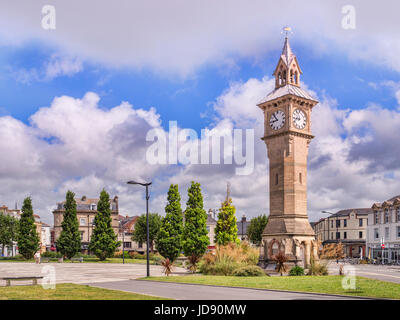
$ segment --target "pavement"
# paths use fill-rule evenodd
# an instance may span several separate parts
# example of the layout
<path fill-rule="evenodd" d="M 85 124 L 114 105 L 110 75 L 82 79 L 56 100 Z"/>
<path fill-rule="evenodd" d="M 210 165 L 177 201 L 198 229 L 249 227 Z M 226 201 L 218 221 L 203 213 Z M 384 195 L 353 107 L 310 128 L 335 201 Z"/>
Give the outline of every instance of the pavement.
<path fill-rule="evenodd" d="M 131 280 L 127 281 L 116 281 L 91 284 L 91 286 L 102 288 L 118 290 L 168 298 L 179 300 L 358 300 L 362 298 L 319 294 L 303 293 L 279 291 L 256 289 L 238 288 L 188 284 L 182 284 L 166 282 L 162 282 L 143 280 Z"/>
<path fill-rule="evenodd" d="M 0 262 L 0 277 L 15 276 L 52 276 L 53 271 L 56 283 L 66 283 L 87 284 L 99 282 L 118 281 L 140 278 L 146 276 L 146 264 L 127 264 L 105 263 L 44 263 L 40 264 L 20 262 Z M 150 270 L 152 276 L 163 276 L 163 266 L 150 265 Z M 14 283 L 22 285 L 30 284 L 31 282 L 18 281 Z M 182 272 L 186 271 L 186 269 L 176 267 L 173 271 Z M 4 286 L 6 281 L 0 280 L 0 286 Z"/>

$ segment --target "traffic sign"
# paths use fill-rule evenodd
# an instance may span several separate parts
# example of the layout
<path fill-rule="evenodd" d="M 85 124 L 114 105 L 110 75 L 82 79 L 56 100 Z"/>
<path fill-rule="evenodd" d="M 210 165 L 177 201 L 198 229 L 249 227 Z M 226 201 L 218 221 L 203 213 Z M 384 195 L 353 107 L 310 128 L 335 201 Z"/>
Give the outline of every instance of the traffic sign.
<path fill-rule="evenodd" d="M 385 244 L 383 244 L 381 246 L 383 250 L 385 248 Z"/>

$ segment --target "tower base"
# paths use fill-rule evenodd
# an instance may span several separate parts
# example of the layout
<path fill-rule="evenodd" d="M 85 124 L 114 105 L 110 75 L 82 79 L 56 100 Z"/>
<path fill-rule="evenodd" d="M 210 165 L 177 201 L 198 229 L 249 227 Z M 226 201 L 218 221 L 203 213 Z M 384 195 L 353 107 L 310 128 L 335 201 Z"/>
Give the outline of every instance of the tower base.
<path fill-rule="evenodd" d="M 272 268 L 272 265 L 276 265 L 275 256 L 280 252 L 284 253 L 288 259 L 286 264 L 289 268 L 296 265 L 306 268 L 310 265 L 312 259 L 317 262 L 318 258 L 318 244 L 313 235 L 296 235 L 280 234 L 273 235 L 263 234 L 262 239 L 262 243 L 259 262 L 260 266 L 265 269 Z"/>

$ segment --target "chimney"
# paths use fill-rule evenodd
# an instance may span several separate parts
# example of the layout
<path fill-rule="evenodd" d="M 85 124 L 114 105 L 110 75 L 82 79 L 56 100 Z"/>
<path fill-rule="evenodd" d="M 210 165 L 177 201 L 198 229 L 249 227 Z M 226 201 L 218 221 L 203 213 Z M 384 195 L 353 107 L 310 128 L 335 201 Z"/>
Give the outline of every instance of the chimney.
<path fill-rule="evenodd" d="M 84 201 L 86 201 L 87 197 L 85 196 L 86 195 L 82 196 L 81 200 Z"/>

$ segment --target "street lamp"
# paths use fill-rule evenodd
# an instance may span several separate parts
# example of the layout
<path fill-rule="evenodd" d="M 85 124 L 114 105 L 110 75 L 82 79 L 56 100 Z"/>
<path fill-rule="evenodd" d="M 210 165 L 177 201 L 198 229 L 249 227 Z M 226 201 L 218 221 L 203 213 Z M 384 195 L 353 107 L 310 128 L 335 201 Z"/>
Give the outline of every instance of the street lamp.
<path fill-rule="evenodd" d="M 336 238 L 338 238 L 337 236 L 338 232 L 338 226 L 337 219 L 338 221 L 338 216 L 336 216 Z M 322 211 L 322 213 L 326 213 L 332 215 L 334 215 L 334 213 L 327 211 Z M 329 237 L 329 216 L 328 218 L 328 239 Z M 337 262 L 338 264 L 338 260 L 337 258 Z M 337 240 L 339 239 L 335 239 Z M 340 236 L 339 237 L 340 239 Z"/>
<path fill-rule="evenodd" d="M 148 188 L 152 183 L 153 182 L 143 183 L 142 183 L 134 181 L 128 181 L 127 184 L 138 185 L 145 186 L 146 188 L 146 218 L 147 238 L 147 250 L 146 248 L 147 254 L 147 277 L 151 276 L 150 275 L 149 253 L 149 216 L 148 205 L 149 195 Z"/>

